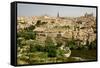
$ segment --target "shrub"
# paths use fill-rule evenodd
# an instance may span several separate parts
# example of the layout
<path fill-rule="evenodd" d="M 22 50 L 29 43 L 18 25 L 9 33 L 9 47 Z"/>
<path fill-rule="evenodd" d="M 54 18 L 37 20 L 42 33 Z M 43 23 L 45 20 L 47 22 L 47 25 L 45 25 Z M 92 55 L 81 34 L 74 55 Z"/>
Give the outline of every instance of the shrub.
<path fill-rule="evenodd" d="M 36 37 L 36 32 L 31 31 L 27 32 L 26 31 L 24 32 L 19 32 L 17 33 L 17 37 L 22 37 L 27 40 L 31 39 L 35 39 Z"/>
<path fill-rule="evenodd" d="M 75 40 L 71 40 L 66 42 L 66 46 L 67 46 L 71 49 L 77 49 L 77 43 L 76 45 Z"/>
<path fill-rule="evenodd" d="M 58 49 L 57 52 L 57 56 L 59 57 L 63 57 L 66 52 L 65 50 Z"/>
<path fill-rule="evenodd" d="M 36 37 L 36 33 L 34 32 L 25 32 L 24 38 L 27 39 L 35 39 Z"/>
<path fill-rule="evenodd" d="M 34 44 L 31 48 L 31 52 L 37 52 L 35 51 L 44 52 L 45 51 L 45 47 L 41 45 L 37 44 L 35 46 Z"/>
<path fill-rule="evenodd" d="M 96 40 L 94 40 L 94 41 L 90 43 L 89 48 L 90 49 L 96 49 Z"/>
<path fill-rule="evenodd" d="M 52 45 L 49 45 L 45 47 L 46 51 L 47 53 L 48 51 L 48 57 L 56 57 L 56 52 L 57 54 L 56 49 L 57 51 L 56 46 Z"/>

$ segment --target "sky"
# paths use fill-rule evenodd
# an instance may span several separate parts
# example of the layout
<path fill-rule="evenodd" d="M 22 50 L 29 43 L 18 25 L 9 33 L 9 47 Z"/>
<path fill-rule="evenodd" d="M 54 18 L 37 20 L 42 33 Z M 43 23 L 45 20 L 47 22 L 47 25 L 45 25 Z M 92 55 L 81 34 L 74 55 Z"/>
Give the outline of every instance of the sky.
<path fill-rule="evenodd" d="M 17 7 L 17 12 L 18 16 L 42 16 L 40 15 L 44 16 L 43 15 L 53 16 L 57 16 L 57 15 L 59 11 L 59 16 L 64 17 L 75 17 L 84 15 L 86 12 L 89 13 L 93 13 L 95 17 L 96 15 L 96 8 L 94 8 L 88 7 L 90 8 L 86 7 L 81 7 L 67 6 L 61 6 L 51 5 L 47 5 L 33 4 L 24 4 L 20 3 L 17 5 L 18 9 Z"/>

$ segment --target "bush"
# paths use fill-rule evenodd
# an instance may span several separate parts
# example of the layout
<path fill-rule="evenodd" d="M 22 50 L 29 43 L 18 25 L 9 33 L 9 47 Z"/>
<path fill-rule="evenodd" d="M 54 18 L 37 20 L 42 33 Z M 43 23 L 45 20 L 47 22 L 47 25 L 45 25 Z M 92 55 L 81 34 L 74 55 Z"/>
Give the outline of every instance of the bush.
<path fill-rule="evenodd" d="M 28 40 L 29 39 L 35 39 L 36 37 L 36 33 L 34 32 L 25 32 L 24 38 Z"/>
<path fill-rule="evenodd" d="M 57 54 L 56 50 L 58 49 L 55 48 L 57 47 L 53 45 L 49 45 L 45 47 L 47 54 L 48 52 L 48 57 L 56 57 L 56 52 Z"/>
<path fill-rule="evenodd" d="M 35 39 L 36 37 L 36 32 L 31 31 L 29 32 L 19 32 L 17 33 L 17 37 L 22 37 L 27 40 L 31 39 Z"/>
<path fill-rule="evenodd" d="M 35 46 L 34 44 L 31 48 L 31 52 L 37 52 L 37 51 L 41 52 L 45 52 L 45 47 L 41 45 L 37 44 Z"/>
<path fill-rule="evenodd" d="M 90 49 L 96 49 L 97 44 L 96 46 L 96 40 L 94 40 L 94 41 L 90 43 L 89 48 Z"/>
<path fill-rule="evenodd" d="M 75 44 L 75 40 L 71 40 L 66 42 L 66 46 L 67 46 L 71 49 L 77 49 L 78 47 L 76 43 Z"/>
<path fill-rule="evenodd" d="M 17 45 L 20 46 L 21 46 L 21 42 L 24 40 L 20 37 L 18 38 L 17 39 Z"/>
<path fill-rule="evenodd" d="M 66 52 L 65 50 L 58 49 L 57 52 L 57 57 L 63 57 Z"/>

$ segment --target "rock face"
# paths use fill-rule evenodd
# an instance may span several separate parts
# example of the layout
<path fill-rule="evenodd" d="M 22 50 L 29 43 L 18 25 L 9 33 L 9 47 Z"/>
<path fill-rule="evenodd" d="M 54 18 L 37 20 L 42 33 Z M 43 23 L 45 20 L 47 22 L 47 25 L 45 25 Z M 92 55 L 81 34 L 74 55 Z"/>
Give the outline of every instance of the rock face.
<path fill-rule="evenodd" d="M 65 51 L 64 56 L 65 57 L 67 58 L 70 57 L 71 53 L 71 51 L 69 47 L 65 47 L 65 45 L 62 45 L 60 48 L 60 49 Z"/>
<path fill-rule="evenodd" d="M 66 47 L 66 51 L 68 52 L 63 55 L 68 58 L 69 56 L 70 58 L 71 53 L 71 49 L 70 51 L 69 47 Z"/>

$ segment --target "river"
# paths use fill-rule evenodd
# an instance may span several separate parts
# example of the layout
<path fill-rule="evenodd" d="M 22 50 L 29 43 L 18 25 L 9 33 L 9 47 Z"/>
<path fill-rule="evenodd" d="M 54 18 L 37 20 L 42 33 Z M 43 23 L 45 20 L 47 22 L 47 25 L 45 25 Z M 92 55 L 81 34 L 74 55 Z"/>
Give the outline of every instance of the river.
<path fill-rule="evenodd" d="M 70 57 L 79 57 L 86 60 L 87 61 L 92 60 L 96 60 L 96 50 L 94 49 L 90 50 L 71 50 L 71 52 L 72 52 Z"/>

